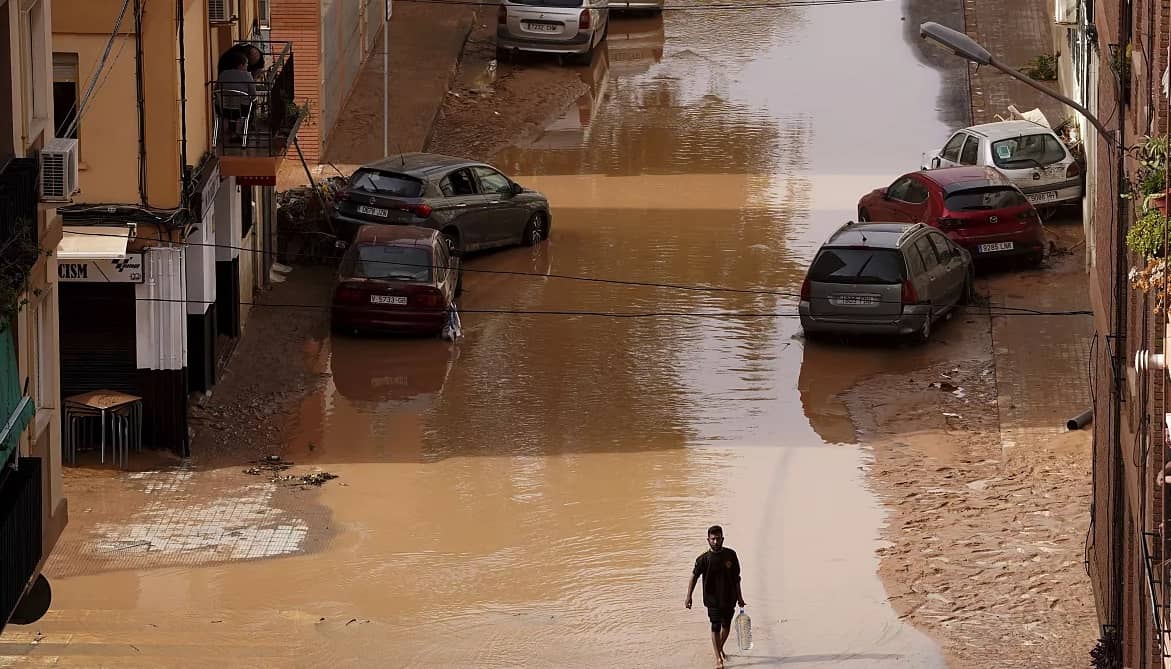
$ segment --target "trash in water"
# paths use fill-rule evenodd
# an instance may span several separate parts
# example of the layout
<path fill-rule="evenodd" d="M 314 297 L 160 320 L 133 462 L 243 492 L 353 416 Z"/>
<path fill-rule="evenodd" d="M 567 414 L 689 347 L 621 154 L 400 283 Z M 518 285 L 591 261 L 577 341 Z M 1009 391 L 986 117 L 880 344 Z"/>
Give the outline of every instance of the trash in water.
<path fill-rule="evenodd" d="M 946 382 L 935 382 L 931 383 L 929 387 L 935 388 L 939 389 L 944 392 L 954 392 L 959 388 L 952 383 Z"/>
<path fill-rule="evenodd" d="M 443 340 L 454 341 L 462 337 L 462 326 L 458 311 L 456 304 L 452 303 L 448 313 L 448 319 L 442 330 L 441 336 Z"/>

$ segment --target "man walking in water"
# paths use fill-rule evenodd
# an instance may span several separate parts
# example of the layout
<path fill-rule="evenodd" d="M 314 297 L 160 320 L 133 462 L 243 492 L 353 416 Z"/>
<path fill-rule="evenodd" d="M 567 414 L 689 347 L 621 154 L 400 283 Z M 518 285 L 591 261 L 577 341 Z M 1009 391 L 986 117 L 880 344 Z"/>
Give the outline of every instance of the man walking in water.
<path fill-rule="evenodd" d="M 707 609 L 711 627 L 713 648 L 716 655 L 716 667 L 725 667 L 726 656 L 723 649 L 729 635 L 736 604 L 745 606 L 740 587 L 740 564 L 734 551 L 723 546 L 723 530 L 718 524 L 708 529 L 707 538 L 710 549 L 696 559 L 694 569 L 688 585 L 685 608 L 692 609 L 692 594 L 698 580 L 703 576 L 703 604 Z"/>

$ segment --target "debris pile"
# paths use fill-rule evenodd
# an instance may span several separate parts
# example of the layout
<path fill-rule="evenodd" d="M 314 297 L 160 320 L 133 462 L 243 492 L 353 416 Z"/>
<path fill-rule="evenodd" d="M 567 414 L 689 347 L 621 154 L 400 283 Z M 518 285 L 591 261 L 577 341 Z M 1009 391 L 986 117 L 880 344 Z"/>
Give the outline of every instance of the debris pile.
<path fill-rule="evenodd" d="M 253 465 L 243 470 L 245 474 L 257 476 L 267 473 L 269 482 L 306 486 L 314 486 L 319 487 L 331 480 L 338 478 L 338 475 L 328 472 L 319 470 L 308 474 L 281 474 L 293 467 L 295 463 L 283 459 L 278 455 L 270 455 L 259 460 L 255 461 Z"/>
<path fill-rule="evenodd" d="M 331 211 L 336 193 L 345 188 L 349 180 L 338 175 L 320 180 L 316 188 L 309 186 L 294 188 L 277 193 L 278 208 L 277 213 L 279 259 L 286 264 L 330 264 L 336 262 L 341 252 L 336 243 L 342 237 L 331 219 Z"/>

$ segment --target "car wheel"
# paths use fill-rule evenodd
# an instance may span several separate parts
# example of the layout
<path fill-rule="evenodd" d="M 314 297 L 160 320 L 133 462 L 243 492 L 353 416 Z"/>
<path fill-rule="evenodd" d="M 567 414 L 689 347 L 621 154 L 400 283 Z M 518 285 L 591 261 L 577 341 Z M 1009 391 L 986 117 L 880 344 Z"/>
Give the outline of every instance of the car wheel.
<path fill-rule="evenodd" d="M 859 209 L 858 214 L 858 222 L 870 222 L 869 212 L 865 209 Z"/>
<path fill-rule="evenodd" d="M 1045 253 L 1042 251 L 1030 255 L 1028 258 L 1028 264 L 1032 267 L 1036 268 L 1040 268 L 1043 264 L 1045 260 Z"/>
<path fill-rule="evenodd" d="M 522 244 L 526 246 L 534 246 L 540 243 L 545 237 L 545 219 L 543 214 L 537 213 L 532 216 L 525 228 L 522 238 Z"/>

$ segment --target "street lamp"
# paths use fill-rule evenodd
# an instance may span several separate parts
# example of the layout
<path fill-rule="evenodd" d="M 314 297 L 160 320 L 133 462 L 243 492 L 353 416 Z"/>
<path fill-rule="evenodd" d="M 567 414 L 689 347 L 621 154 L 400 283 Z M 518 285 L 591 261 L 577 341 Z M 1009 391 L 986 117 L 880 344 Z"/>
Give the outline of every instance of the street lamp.
<path fill-rule="evenodd" d="M 1116 140 L 1115 133 L 1107 129 L 1103 123 L 1080 104 L 1054 91 L 1001 62 L 986 49 L 966 34 L 934 22 L 925 22 L 920 25 L 920 33 L 922 38 L 931 40 L 950 50 L 956 55 L 978 65 L 988 65 L 1024 83 L 1046 95 L 1063 103 L 1079 112 L 1102 136 L 1109 143 L 1114 144 Z"/>
<path fill-rule="evenodd" d="M 1114 241 L 1113 316 L 1112 332 L 1109 338 L 1113 340 L 1112 364 L 1111 430 L 1112 490 L 1125 490 L 1125 473 L 1123 467 L 1121 429 L 1122 405 L 1122 382 L 1125 366 L 1125 347 L 1127 310 L 1126 281 L 1127 253 L 1123 231 L 1126 211 L 1124 122 L 1123 103 L 1120 94 L 1117 101 L 1118 131 L 1111 131 L 1096 117 L 1081 105 L 1005 65 L 968 35 L 934 22 L 924 22 L 920 27 L 921 37 L 936 42 L 960 57 L 979 65 L 988 65 L 1079 112 L 1097 131 L 1114 152 L 1117 195 L 1111 233 Z M 1123 494 L 1114 494 L 1112 502 L 1112 576 L 1119 589 L 1125 583 L 1121 557 L 1125 543 Z M 1122 619 L 1121 595 L 1111 602 L 1114 620 Z"/>

